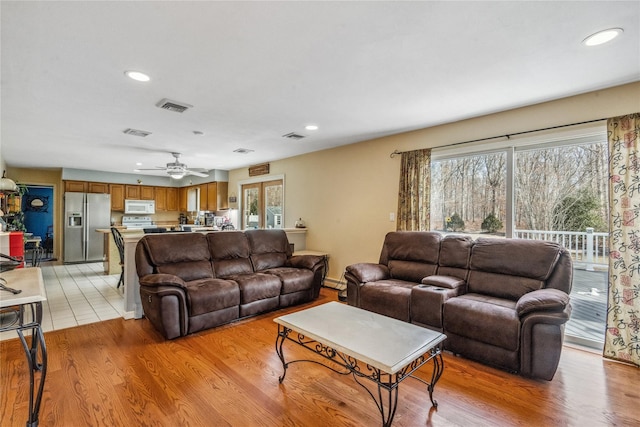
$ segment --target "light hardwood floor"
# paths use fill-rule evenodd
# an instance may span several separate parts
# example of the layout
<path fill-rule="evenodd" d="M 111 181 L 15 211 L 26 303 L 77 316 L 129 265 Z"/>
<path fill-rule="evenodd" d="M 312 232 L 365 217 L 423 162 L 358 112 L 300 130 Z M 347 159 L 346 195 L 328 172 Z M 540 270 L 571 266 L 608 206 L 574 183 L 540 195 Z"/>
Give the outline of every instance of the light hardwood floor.
<path fill-rule="evenodd" d="M 49 357 L 49 368 L 40 417 L 40 426 L 317 426 L 380 426 L 380 417 L 370 397 L 348 376 L 340 376 L 316 364 L 302 363 L 290 365 L 284 384 L 277 383 L 283 367 L 275 352 L 276 325 L 273 317 L 310 306 L 304 305 L 257 317 L 171 341 L 165 341 L 146 320 L 116 319 L 45 333 Z M 552 382 L 525 379 L 445 353 L 445 371 L 434 392 L 439 404 L 437 410 L 432 409 L 424 385 L 411 378 L 401 383 L 395 426 L 640 426 L 640 369 L 602 359 L 599 355 L 567 347 L 563 352 L 558 372 Z M 17 340 L 0 341 L 0 426 L 24 426 L 26 421 L 28 376 L 24 354 Z M 287 357 L 308 357 L 307 351 L 285 343 Z M 317 304 L 337 299 L 335 290 L 323 289 Z M 430 368 L 426 364 L 417 375 L 429 379 Z"/>

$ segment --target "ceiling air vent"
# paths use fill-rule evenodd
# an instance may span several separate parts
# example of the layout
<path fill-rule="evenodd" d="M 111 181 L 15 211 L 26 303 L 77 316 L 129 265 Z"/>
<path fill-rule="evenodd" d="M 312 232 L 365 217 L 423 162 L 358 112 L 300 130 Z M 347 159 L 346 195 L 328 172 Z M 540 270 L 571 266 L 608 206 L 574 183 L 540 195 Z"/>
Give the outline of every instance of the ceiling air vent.
<path fill-rule="evenodd" d="M 129 135 L 131 135 L 141 137 L 145 137 L 151 134 L 151 132 L 129 128 L 126 129 L 122 132 Z"/>
<path fill-rule="evenodd" d="M 233 151 L 235 153 L 243 154 L 247 154 L 253 152 L 254 152 L 254 150 L 242 148 L 239 148 Z"/>
<path fill-rule="evenodd" d="M 188 109 L 194 107 L 188 104 L 170 100 L 165 98 L 160 101 L 156 104 L 159 108 L 175 112 L 182 113 Z"/>
<path fill-rule="evenodd" d="M 295 140 L 299 140 L 305 138 L 305 136 L 300 134 L 294 133 L 296 132 L 293 132 L 283 135 L 283 137 Z"/>

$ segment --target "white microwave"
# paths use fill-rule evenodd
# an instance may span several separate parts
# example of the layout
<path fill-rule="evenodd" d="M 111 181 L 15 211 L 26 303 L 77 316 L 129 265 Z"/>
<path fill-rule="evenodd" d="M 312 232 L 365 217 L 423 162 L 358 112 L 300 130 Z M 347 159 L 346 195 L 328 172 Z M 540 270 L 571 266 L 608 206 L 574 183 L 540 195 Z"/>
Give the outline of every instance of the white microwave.
<path fill-rule="evenodd" d="M 155 214 L 155 200 L 125 200 L 125 214 Z"/>

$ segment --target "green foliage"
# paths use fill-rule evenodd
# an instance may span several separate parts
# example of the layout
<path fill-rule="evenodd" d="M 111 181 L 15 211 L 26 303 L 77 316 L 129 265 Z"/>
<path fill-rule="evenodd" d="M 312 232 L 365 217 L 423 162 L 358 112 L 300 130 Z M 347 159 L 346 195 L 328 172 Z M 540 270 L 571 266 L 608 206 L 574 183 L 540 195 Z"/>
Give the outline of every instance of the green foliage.
<path fill-rule="evenodd" d="M 252 215 L 257 215 L 258 213 L 258 202 L 257 198 L 253 198 L 250 203 L 249 212 Z"/>
<path fill-rule="evenodd" d="M 503 227 L 503 223 L 496 217 L 494 213 L 491 213 L 484 219 L 481 225 L 482 229 L 487 231 L 490 233 L 494 233 L 499 230 Z"/>
<path fill-rule="evenodd" d="M 581 190 L 577 194 L 565 196 L 554 209 L 554 214 L 553 225 L 555 230 L 562 231 L 583 231 L 590 226 L 597 231 L 606 231 L 608 227 L 601 213 L 602 208 L 598 197 L 589 190 Z"/>
<path fill-rule="evenodd" d="M 448 228 L 455 232 L 464 230 L 465 226 L 465 224 L 461 217 L 456 213 L 455 213 L 451 216 L 451 220 L 448 223 Z"/>

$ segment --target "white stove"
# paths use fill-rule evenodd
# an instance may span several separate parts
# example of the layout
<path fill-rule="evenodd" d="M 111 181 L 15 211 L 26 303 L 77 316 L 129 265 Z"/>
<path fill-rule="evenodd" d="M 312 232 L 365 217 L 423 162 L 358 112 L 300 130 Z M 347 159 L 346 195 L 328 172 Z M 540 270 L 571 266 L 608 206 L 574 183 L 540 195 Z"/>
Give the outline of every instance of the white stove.
<path fill-rule="evenodd" d="M 127 229 L 153 229 L 157 227 L 149 216 L 126 216 L 126 215 L 122 217 L 122 225 L 127 227 Z"/>

